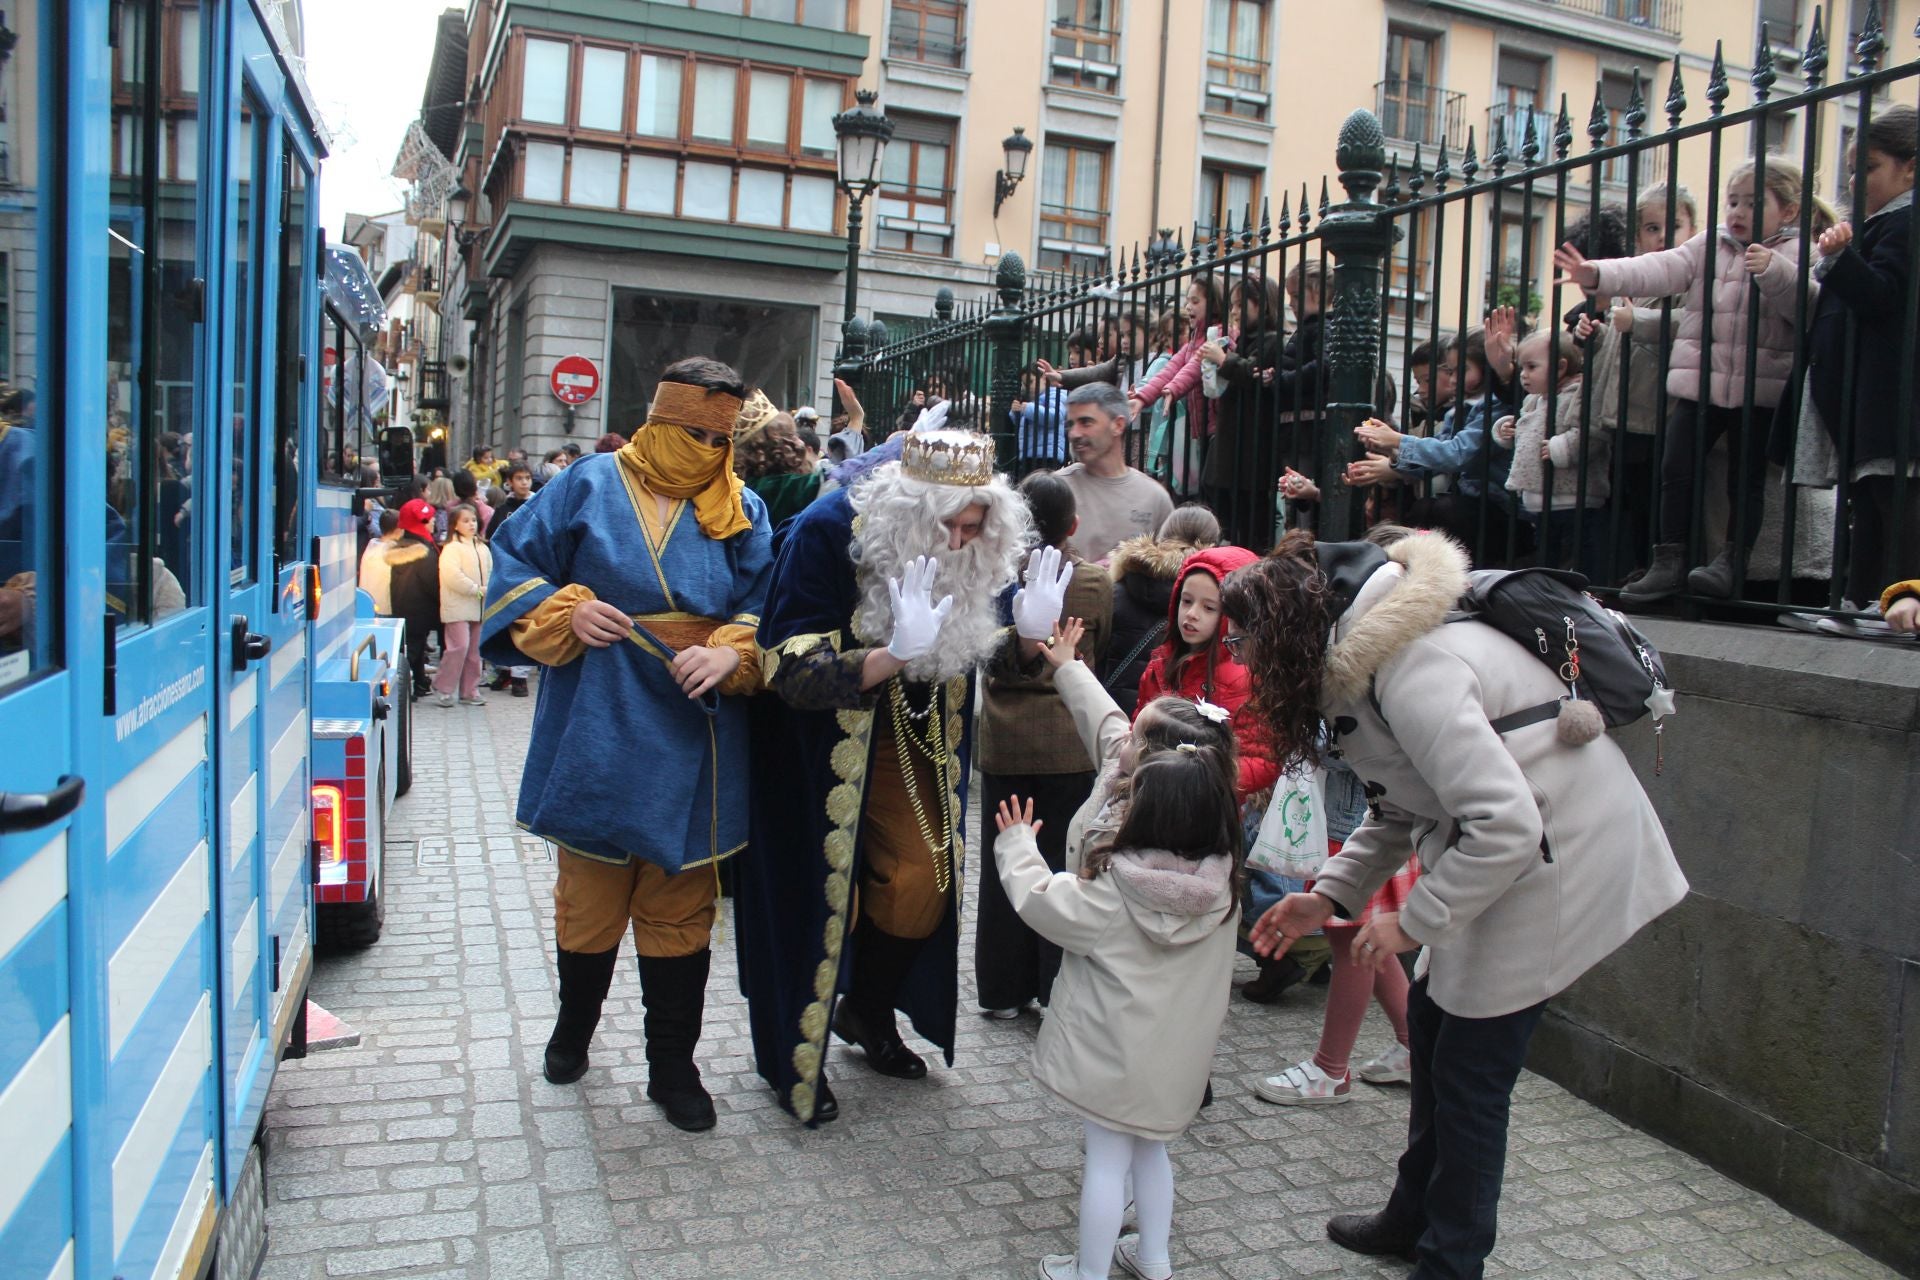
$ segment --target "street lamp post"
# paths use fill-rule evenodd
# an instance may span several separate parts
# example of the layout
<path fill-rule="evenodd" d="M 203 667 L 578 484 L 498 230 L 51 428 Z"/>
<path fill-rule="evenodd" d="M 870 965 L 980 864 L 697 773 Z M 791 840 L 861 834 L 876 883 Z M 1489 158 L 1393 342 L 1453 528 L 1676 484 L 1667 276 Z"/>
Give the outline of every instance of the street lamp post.
<path fill-rule="evenodd" d="M 882 160 L 887 143 L 894 131 L 894 123 L 876 106 L 877 94 L 867 88 L 856 92 L 856 107 L 835 116 L 832 123 L 838 142 L 838 186 L 849 198 L 847 225 L 848 238 L 845 300 L 843 311 L 843 327 L 855 317 L 857 308 L 858 268 L 863 201 L 880 185 Z"/>

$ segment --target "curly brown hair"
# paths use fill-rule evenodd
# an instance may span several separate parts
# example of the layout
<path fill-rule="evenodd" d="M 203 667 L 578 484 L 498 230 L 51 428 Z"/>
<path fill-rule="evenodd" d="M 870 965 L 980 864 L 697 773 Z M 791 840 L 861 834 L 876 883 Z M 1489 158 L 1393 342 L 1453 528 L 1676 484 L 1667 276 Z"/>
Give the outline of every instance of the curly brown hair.
<path fill-rule="evenodd" d="M 1319 695 L 1332 621 L 1327 582 L 1319 567 L 1311 533 L 1292 531 L 1265 558 L 1230 574 L 1223 588 L 1222 607 L 1225 616 L 1249 638 L 1239 658 L 1252 677 L 1254 710 L 1267 724 L 1282 771 L 1320 760 L 1323 732 Z"/>

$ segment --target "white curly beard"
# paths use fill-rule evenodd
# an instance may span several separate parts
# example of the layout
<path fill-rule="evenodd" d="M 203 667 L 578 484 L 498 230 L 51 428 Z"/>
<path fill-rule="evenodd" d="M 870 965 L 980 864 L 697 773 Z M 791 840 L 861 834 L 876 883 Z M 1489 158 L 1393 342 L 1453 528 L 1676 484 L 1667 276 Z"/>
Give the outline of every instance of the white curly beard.
<path fill-rule="evenodd" d="M 997 605 L 1000 594 L 1017 580 L 1020 561 L 1026 550 L 1031 524 L 1025 502 L 1001 476 L 984 486 L 940 485 L 907 477 L 896 463 L 882 466 L 854 487 L 849 499 L 862 520 L 851 551 L 861 596 L 852 627 L 858 639 L 875 646 L 887 644 L 894 627 L 888 581 L 899 577 L 917 556 L 931 556 L 939 567 L 932 599 L 952 595 L 954 604 L 931 651 L 906 665 L 907 677 L 923 682 L 965 675 L 994 654 L 1002 628 Z M 981 533 L 958 552 L 950 550 L 945 522 L 975 503 L 988 509 Z"/>

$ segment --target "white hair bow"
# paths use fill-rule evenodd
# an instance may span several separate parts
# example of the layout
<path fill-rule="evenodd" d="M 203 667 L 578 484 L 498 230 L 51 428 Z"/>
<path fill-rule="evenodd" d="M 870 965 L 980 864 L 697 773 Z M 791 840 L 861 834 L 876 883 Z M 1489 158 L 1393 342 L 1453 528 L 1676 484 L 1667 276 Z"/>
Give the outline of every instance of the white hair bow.
<path fill-rule="evenodd" d="M 1227 724 L 1231 718 L 1231 713 L 1225 708 L 1203 698 L 1195 700 L 1194 705 L 1197 711 L 1204 717 L 1214 724 Z"/>

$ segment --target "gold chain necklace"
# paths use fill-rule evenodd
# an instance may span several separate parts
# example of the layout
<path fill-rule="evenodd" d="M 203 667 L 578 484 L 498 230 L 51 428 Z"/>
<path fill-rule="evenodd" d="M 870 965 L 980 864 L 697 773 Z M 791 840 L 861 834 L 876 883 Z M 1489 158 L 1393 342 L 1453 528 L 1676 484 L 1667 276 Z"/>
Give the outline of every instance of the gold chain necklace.
<path fill-rule="evenodd" d="M 944 894 L 951 885 L 951 852 L 953 833 L 947 789 L 939 784 L 945 769 L 945 743 L 943 727 L 938 712 L 938 692 L 932 693 L 926 717 L 927 737 L 923 743 L 911 734 L 909 711 L 902 682 L 895 679 L 890 699 L 897 757 L 904 789 L 921 835 L 932 853 L 937 890 Z M 913 759 L 913 746 L 918 746 L 934 766 L 938 791 L 938 807 L 942 824 L 942 838 L 936 839 L 920 795 Z"/>

